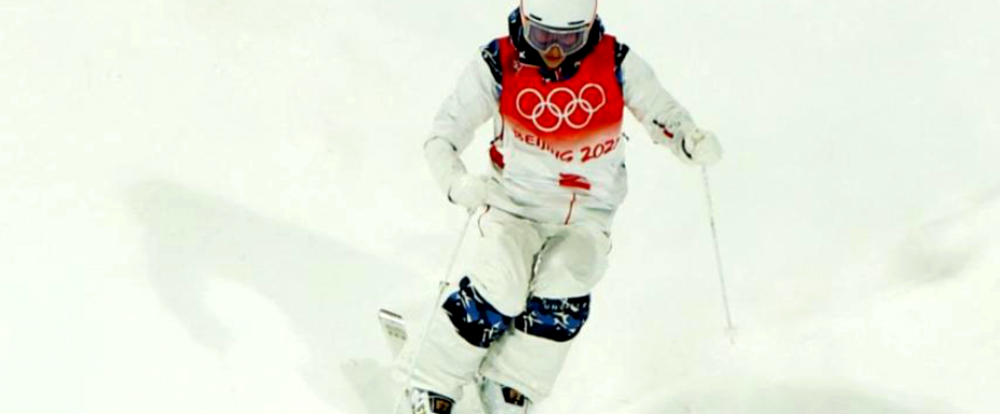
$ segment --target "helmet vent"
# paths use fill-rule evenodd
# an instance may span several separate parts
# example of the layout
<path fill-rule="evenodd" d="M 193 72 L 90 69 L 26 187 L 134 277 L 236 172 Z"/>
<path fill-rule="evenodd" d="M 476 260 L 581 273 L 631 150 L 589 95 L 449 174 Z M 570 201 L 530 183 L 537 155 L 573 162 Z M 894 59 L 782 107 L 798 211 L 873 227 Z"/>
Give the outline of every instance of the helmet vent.
<path fill-rule="evenodd" d="M 530 14 L 529 12 L 529 17 L 532 19 L 540 22 L 544 20 L 540 17 L 534 14 Z"/>
<path fill-rule="evenodd" d="M 586 23 L 588 21 L 584 20 L 579 20 L 577 21 L 573 21 L 568 23 L 568 25 L 573 26 L 582 25 Z"/>

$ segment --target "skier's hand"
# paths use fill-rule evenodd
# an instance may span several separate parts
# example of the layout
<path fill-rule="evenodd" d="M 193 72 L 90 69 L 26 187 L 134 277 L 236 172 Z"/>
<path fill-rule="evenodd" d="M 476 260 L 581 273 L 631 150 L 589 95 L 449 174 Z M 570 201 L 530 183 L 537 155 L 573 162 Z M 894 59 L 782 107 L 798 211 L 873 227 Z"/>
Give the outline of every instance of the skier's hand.
<path fill-rule="evenodd" d="M 685 134 L 681 143 L 681 147 L 684 157 L 692 163 L 698 165 L 709 166 L 714 164 L 721 160 L 722 154 L 722 149 L 720 144 L 714 133 L 696 128 Z"/>
<path fill-rule="evenodd" d="M 453 203 L 465 207 L 471 211 L 485 204 L 488 192 L 488 185 L 487 178 L 476 174 L 465 174 L 452 181 L 448 193 L 448 199 Z"/>

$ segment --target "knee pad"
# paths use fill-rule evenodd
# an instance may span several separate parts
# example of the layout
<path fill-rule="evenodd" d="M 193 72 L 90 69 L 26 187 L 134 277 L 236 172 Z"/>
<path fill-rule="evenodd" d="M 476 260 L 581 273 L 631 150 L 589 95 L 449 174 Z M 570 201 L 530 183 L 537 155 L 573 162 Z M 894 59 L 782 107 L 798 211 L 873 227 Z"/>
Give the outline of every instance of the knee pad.
<path fill-rule="evenodd" d="M 547 339 L 557 342 L 568 342 L 578 335 L 589 315 L 590 295 L 581 297 L 562 299 L 549 299 L 534 297 L 529 298 L 525 312 L 520 315 L 514 320 L 515 328 L 530 335 Z"/>
<path fill-rule="evenodd" d="M 460 282 L 459 290 L 452 294 L 442 306 L 459 335 L 470 344 L 482 348 L 487 348 L 504 334 L 509 328 L 513 318 L 502 314 L 481 296 L 471 284 L 469 277 L 464 277 Z"/>

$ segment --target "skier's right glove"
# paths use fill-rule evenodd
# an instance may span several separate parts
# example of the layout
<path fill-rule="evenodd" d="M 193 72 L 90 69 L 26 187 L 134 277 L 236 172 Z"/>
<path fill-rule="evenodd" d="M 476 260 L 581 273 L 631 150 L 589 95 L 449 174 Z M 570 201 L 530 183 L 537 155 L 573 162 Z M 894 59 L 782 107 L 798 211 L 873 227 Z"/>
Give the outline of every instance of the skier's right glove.
<path fill-rule="evenodd" d="M 448 191 L 448 198 L 450 202 L 464 207 L 470 210 L 473 210 L 485 204 L 488 192 L 488 183 L 487 178 L 476 174 L 465 174 L 452 181 Z"/>
<path fill-rule="evenodd" d="M 709 166 L 718 163 L 722 156 L 722 149 L 720 144 L 714 133 L 696 128 L 685 133 L 680 145 L 684 160 L 696 165 Z"/>

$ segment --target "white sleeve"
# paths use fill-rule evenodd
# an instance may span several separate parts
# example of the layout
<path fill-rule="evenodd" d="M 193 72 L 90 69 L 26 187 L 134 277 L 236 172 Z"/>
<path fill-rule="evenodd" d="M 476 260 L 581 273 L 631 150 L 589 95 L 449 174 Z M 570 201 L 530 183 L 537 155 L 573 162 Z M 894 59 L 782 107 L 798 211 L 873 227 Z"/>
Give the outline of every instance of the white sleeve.
<path fill-rule="evenodd" d="M 489 66 L 480 56 L 466 67 L 453 91 L 442 104 L 435 118 L 430 136 L 424 145 L 424 154 L 433 175 L 440 188 L 447 194 L 453 181 L 467 173 L 465 166 L 459 156 L 468 146 L 474 137 L 475 130 L 498 111 L 499 86 L 494 78 Z"/>
<path fill-rule="evenodd" d="M 667 92 L 659 82 L 649 64 L 630 50 L 625 57 L 621 65 L 625 104 L 633 114 L 645 127 L 654 143 L 669 147 L 677 156 L 683 159 L 681 143 L 685 135 L 696 128 L 694 122 L 686 109 Z"/>

